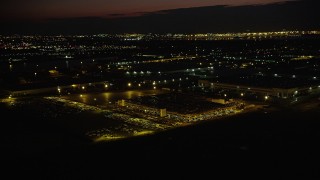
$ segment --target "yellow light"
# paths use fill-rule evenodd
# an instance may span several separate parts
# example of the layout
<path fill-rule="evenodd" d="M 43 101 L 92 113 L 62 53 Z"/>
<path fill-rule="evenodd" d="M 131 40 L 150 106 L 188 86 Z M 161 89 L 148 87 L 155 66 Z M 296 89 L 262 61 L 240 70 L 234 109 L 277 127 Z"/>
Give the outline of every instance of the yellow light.
<path fill-rule="evenodd" d="M 265 100 L 268 100 L 269 97 L 267 96 L 265 96 Z"/>
<path fill-rule="evenodd" d="M 128 87 L 131 87 L 133 85 L 130 83 L 128 83 Z"/>
<path fill-rule="evenodd" d="M 85 86 L 82 86 L 83 91 L 85 88 Z"/>
<path fill-rule="evenodd" d="M 83 97 L 82 93 L 81 95 L 80 93 L 80 97 Z"/>
<path fill-rule="evenodd" d="M 108 88 L 108 85 L 106 83 L 105 88 Z"/>
<path fill-rule="evenodd" d="M 156 89 L 155 85 L 153 88 L 154 89 Z"/>
<path fill-rule="evenodd" d="M 74 88 L 78 85 L 73 84 L 72 87 Z"/>
<path fill-rule="evenodd" d="M 244 96 L 244 93 L 241 93 L 241 96 Z"/>
<path fill-rule="evenodd" d="M 139 87 L 141 87 L 141 84 L 138 84 Z"/>

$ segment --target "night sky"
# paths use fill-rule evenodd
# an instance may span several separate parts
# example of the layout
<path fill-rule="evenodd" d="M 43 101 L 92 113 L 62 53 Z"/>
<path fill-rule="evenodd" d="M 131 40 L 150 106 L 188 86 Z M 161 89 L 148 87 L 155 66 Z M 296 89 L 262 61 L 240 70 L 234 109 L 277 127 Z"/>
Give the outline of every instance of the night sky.
<path fill-rule="evenodd" d="M 83 34 L 106 33 L 189 33 L 226 32 L 261 31 L 276 31 L 285 29 L 290 30 L 316 30 L 320 29 L 320 19 L 318 9 L 320 7 L 319 0 L 291 0 L 287 1 L 283 0 L 89 0 L 2 0 L 0 4 L 0 24 L 1 22 L 0 34 Z"/>
<path fill-rule="evenodd" d="M 18 19 L 25 18 L 41 19 L 46 18 L 56 18 L 97 16 L 98 17 L 107 17 L 111 14 L 121 14 L 130 15 L 142 12 L 152 12 L 162 10 L 184 8 L 208 6 L 221 5 L 238 5 L 259 4 L 263 4 L 286 1 L 284 0 L 2 0 L 1 4 L 1 18 L 9 19 L 10 18 Z"/>

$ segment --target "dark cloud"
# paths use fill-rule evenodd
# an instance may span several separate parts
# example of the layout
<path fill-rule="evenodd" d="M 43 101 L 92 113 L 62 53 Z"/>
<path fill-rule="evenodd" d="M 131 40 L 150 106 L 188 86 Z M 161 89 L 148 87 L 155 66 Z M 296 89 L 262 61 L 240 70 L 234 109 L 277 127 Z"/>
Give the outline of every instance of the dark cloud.
<path fill-rule="evenodd" d="M 118 14 L 108 14 L 108 16 L 113 17 L 122 17 L 128 15 L 126 14 L 116 13 Z"/>

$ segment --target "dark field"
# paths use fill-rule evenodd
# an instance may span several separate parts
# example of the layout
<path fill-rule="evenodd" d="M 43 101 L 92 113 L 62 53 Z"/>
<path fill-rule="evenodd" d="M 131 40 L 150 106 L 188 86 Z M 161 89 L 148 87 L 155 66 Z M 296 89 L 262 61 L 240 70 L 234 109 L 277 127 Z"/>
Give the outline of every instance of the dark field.
<path fill-rule="evenodd" d="M 1 132 L 2 136 L 1 151 L 1 162 L 3 166 L 2 170 L 12 178 L 19 176 L 43 179 L 91 179 L 102 178 L 121 179 L 126 177 L 130 179 L 153 179 L 157 178 L 168 179 L 172 178 L 212 179 L 219 176 L 228 177 L 252 177 L 259 179 L 267 177 L 272 179 L 298 177 L 309 178 L 316 178 L 319 174 L 319 155 L 320 123 L 319 119 L 320 111 L 320 101 L 316 98 L 307 102 L 298 104 L 293 107 L 267 108 L 254 112 L 218 120 L 205 122 L 160 133 L 150 136 L 138 137 L 98 144 L 93 144 L 77 130 L 81 125 L 64 123 L 64 118 L 59 122 L 43 121 L 42 117 L 38 117 L 37 109 L 30 113 L 30 108 L 22 109 L 10 109 L 1 103 Z"/>

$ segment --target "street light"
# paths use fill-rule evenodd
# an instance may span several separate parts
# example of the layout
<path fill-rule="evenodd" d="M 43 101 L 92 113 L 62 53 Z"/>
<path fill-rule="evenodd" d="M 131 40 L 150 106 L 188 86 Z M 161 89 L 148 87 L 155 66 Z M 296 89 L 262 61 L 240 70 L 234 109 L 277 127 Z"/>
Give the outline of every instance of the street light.
<path fill-rule="evenodd" d="M 133 85 L 130 83 L 128 83 L 128 87 L 131 87 Z"/>

